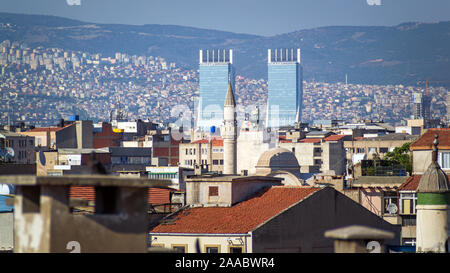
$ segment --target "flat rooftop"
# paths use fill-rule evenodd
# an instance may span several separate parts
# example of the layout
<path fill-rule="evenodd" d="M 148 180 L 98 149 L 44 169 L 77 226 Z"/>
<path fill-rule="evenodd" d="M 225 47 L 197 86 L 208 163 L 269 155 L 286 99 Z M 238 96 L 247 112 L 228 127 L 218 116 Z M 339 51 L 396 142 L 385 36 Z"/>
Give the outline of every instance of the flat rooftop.
<path fill-rule="evenodd" d="M 256 181 L 254 180 L 261 181 L 277 181 L 281 182 L 284 178 L 279 178 L 263 176 L 252 176 L 234 175 L 212 174 L 205 174 L 203 175 L 196 175 L 188 176 L 188 178 L 184 181 L 189 182 L 228 182 L 249 181 Z"/>

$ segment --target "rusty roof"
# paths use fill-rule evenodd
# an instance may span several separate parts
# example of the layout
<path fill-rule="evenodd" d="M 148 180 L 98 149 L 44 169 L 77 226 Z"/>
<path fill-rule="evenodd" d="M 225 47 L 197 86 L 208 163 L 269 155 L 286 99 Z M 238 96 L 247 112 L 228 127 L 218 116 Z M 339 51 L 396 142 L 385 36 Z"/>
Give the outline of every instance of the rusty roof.
<path fill-rule="evenodd" d="M 181 233 L 204 234 L 243 234 L 255 229 L 268 220 L 311 195 L 320 190 L 320 188 L 291 186 L 276 186 L 269 188 L 265 188 L 255 194 L 248 199 L 237 204 L 231 207 L 205 207 L 191 208 L 183 211 L 174 216 L 175 218 L 171 224 L 160 224 L 152 229 L 150 232 L 155 233 Z"/>

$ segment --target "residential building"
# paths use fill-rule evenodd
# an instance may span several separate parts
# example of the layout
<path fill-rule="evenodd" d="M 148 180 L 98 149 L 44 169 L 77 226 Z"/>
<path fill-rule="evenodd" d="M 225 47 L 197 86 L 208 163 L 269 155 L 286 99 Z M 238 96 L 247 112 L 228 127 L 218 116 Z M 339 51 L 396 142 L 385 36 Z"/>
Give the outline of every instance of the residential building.
<path fill-rule="evenodd" d="M 148 121 L 143 121 L 139 119 L 135 121 L 116 121 L 118 122 L 113 124 L 113 128 L 116 129 L 123 130 L 122 133 L 123 137 L 123 141 L 126 141 L 135 140 L 145 136 L 148 132 L 152 130 L 156 130 L 158 125 L 155 123 Z"/>
<path fill-rule="evenodd" d="M 20 164 L 34 164 L 36 160 L 34 149 L 35 149 L 35 137 L 31 136 L 24 135 L 20 133 L 11 132 L 6 130 L 0 130 L 0 136 L 2 139 L 2 144 L 0 147 L 0 149 L 8 148 L 13 150 L 11 155 L 5 158 L 5 162 L 9 163 Z"/>
<path fill-rule="evenodd" d="M 450 173 L 450 128 L 430 128 L 416 141 L 410 145 L 410 149 L 412 153 L 413 161 L 413 174 L 419 175 L 424 173 L 430 164 L 432 159 L 432 143 L 436 134 L 438 137 L 438 150 L 437 161 L 443 171 L 448 174 Z"/>
<path fill-rule="evenodd" d="M 161 130 L 151 131 L 150 134 L 145 136 L 150 143 L 151 141 L 152 153 L 152 158 L 158 158 L 158 166 L 178 166 L 180 162 L 179 153 L 179 145 L 186 142 L 183 138 L 179 139 L 175 139 L 172 134 L 172 129 L 170 128 L 166 130 Z"/>
<path fill-rule="evenodd" d="M 335 135 L 329 132 L 317 131 L 319 132 L 311 132 L 306 135 L 306 138 L 301 139 L 283 140 L 280 141 L 279 146 L 288 150 L 292 151 L 295 155 L 301 168 L 301 173 L 328 173 L 332 172 L 336 175 L 341 175 L 345 173 L 346 160 L 345 159 L 344 141 L 345 135 Z"/>
<path fill-rule="evenodd" d="M 119 147 L 122 139 L 122 133 L 118 132 L 115 132 L 118 130 L 114 130 L 111 124 L 106 122 L 102 122 L 99 124 L 94 124 L 93 133 L 93 148 L 98 149 L 96 148 L 113 147 Z"/>
<path fill-rule="evenodd" d="M 37 174 L 39 176 L 58 176 L 70 174 L 94 174 L 103 172 L 110 172 L 111 164 L 111 153 L 108 148 L 94 149 L 82 149 L 62 148 L 57 150 L 42 151 L 36 152 L 37 162 L 36 160 Z M 102 170 L 96 169 L 98 168 L 94 165 L 99 163 L 102 164 Z"/>
<path fill-rule="evenodd" d="M 224 165 L 223 156 L 224 149 L 223 146 L 223 138 L 215 137 L 210 140 L 206 139 L 197 140 L 190 143 L 179 143 L 179 153 L 180 167 L 193 168 L 197 165 L 205 167 L 208 171 L 217 172 L 223 172 L 223 163 Z"/>
<path fill-rule="evenodd" d="M 195 253 L 197 241 L 201 252 L 210 253 L 232 253 L 319 252 L 333 252 L 333 240 L 324 237 L 325 230 L 356 224 L 377 228 L 394 232 L 396 238 L 389 240 L 389 244 L 397 245 L 399 241 L 400 229 L 378 217 L 347 197 L 330 187 L 321 188 L 294 186 L 284 186 L 256 187 L 259 177 L 229 178 L 212 178 L 209 182 L 207 177 L 199 177 L 196 181 L 192 180 L 192 189 L 197 189 L 192 193 L 194 198 L 190 198 L 188 193 L 188 203 L 191 207 L 180 211 L 171 216 L 164 218 L 160 224 L 150 230 L 150 236 L 151 246 L 166 247 L 180 252 Z M 266 177 L 262 184 L 272 183 Z"/>
<path fill-rule="evenodd" d="M 109 151 L 111 155 L 111 172 L 126 171 L 145 171 L 145 167 L 152 165 L 152 148 L 130 147 L 109 147 Z"/>
<path fill-rule="evenodd" d="M 353 164 L 357 163 L 364 159 L 373 159 L 375 155 L 382 159 L 383 159 L 387 152 L 392 152 L 396 147 L 400 147 L 406 143 L 410 143 L 418 139 L 418 136 L 400 133 L 393 133 L 375 137 L 361 137 L 348 140 L 344 140 L 344 147 L 346 151 L 346 158 L 349 162 L 353 160 Z"/>

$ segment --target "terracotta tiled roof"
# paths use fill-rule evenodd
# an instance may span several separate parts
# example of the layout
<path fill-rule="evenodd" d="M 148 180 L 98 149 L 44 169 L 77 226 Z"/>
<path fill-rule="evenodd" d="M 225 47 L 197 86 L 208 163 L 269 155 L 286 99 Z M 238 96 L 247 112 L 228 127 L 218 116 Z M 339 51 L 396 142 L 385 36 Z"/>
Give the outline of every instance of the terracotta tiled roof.
<path fill-rule="evenodd" d="M 323 140 L 328 141 L 337 141 L 345 137 L 345 135 L 332 135 L 327 137 Z"/>
<path fill-rule="evenodd" d="M 212 141 L 212 146 L 223 146 L 223 139 L 221 138 L 213 138 Z M 200 139 L 202 140 L 198 140 L 190 143 L 196 144 L 201 143 L 201 144 L 205 144 L 209 143 L 209 140 L 207 139 Z"/>
<path fill-rule="evenodd" d="M 319 138 L 304 138 L 306 139 L 302 139 L 298 142 L 305 143 L 320 143 L 321 141 L 321 139 Z"/>
<path fill-rule="evenodd" d="M 170 192 L 174 190 L 172 190 L 164 188 L 149 188 L 148 193 L 148 203 L 151 204 L 166 204 L 170 203 Z"/>
<path fill-rule="evenodd" d="M 436 133 L 438 136 L 438 140 L 439 142 L 438 149 L 450 149 L 450 128 L 432 128 L 427 130 L 427 132 L 422 135 L 419 139 L 410 145 L 410 150 L 431 150 L 432 148 L 432 142 L 434 141 L 435 135 Z"/>
<path fill-rule="evenodd" d="M 175 191 L 174 189 L 160 188 L 148 188 L 148 204 L 165 204 L 170 203 L 170 192 Z M 76 198 L 95 202 L 95 192 L 94 187 L 90 186 L 71 186 L 70 189 L 70 195 L 69 193 L 70 198 Z"/>
<path fill-rule="evenodd" d="M 418 187 L 420 180 L 422 176 L 420 175 L 416 175 L 409 177 L 398 189 L 398 191 L 416 191 Z M 449 179 L 450 181 L 450 175 L 446 175 Z"/>
<path fill-rule="evenodd" d="M 95 192 L 94 187 L 90 186 L 71 186 L 70 189 L 70 195 L 69 193 L 70 198 L 77 198 L 91 201 L 95 201 Z"/>
<path fill-rule="evenodd" d="M 252 230 L 289 207 L 321 189 L 320 188 L 304 187 L 277 186 L 279 187 L 266 188 L 258 192 L 248 199 L 237 204 L 231 207 L 210 207 L 192 208 L 183 211 L 175 216 L 175 221 L 168 225 L 161 224 L 152 229 L 151 232 L 160 233 L 194 233 L 209 234 L 213 233 L 228 234 L 239 234 L 246 233 Z"/>

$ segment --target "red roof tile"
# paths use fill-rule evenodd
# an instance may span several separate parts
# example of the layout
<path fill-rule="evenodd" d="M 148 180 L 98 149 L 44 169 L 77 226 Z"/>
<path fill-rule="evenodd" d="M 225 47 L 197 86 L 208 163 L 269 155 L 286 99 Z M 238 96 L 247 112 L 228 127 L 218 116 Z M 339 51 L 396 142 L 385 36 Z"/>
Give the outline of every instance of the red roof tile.
<path fill-rule="evenodd" d="M 175 221 L 168 225 L 161 224 L 152 229 L 151 232 L 160 233 L 204 233 L 208 234 L 215 233 L 225 234 L 238 233 L 246 233 L 254 229 L 266 221 L 275 216 L 284 210 L 319 190 L 321 188 L 303 187 L 278 186 L 267 189 L 263 189 L 248 199 L 237 204 L 231 207 L 211 207 L 191 208 L 183 211 L 175 216 Z"/>
<path fill-rule="evenodd" d="M 212 141 L 212 146 L 223 146 L 223 139 L 221 138 L 213 138 Z M 209 143 L 209 140 L 207 139 L 200 139 L 202 140 L 198 140 L 190 143 L 199 144 L 197 143 L 205 144 Z"/>
<path fill-rule="evenodd" d="M 323 140 L 328 141 L 337 141 L 345 137 L 345 135 L 332 135 L 327 137 Z"/>
<path fill-rule="evenodd" d="M 413 150 L 428 150 L 432 149 L 432 144 L 434 140 L 436 133 L 438 136 L 438 149 L 450 149 L 450 128 L 432 128 L 427 130 L 419 139 L 410 145 L 410 149 Z"/>
<path fill-rule="evenodd" d="M 176 190 L 165 188 L 148 188 L 148 204 L 165 204 L 170 203 L 170 192 Z M 71 186 L 69 194 L 70 198 L 76 198 L 95 202 L 95 190 L 93 186 Z"/>
<path fill-rule="evenodd" d="M 95 191 L 94 187 L 90 186 L 71 186 L 70 188 L 70 192 L 69 194 L 70 198 L 77 198 L 86 200 L 91 201 L 95 201 Z"/>
<path fill-rule="evenodd" d="M 398 191 L 416 191 L 419 184 L 420 180 L 422 176 L 420 175 L 416 175 L 409 177 L 398 189 Z M 447 176 L 450 181 L 450 175 L 447 175 Z"/>
<path fill-rule="evenodd" d="M 321 139 L 319 138 L 304 138 L 306 139 L 302 139 L 298 142 L 305 143 L 320 143 L 321 141 Z"/>
<path fill-rule="evenodd" d="M 148 203 L 151 204 L 166 204 L 170 203 L 170 192 L 174 190 L 163 188 L 149 188 L 148 193 Z"/>

